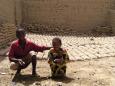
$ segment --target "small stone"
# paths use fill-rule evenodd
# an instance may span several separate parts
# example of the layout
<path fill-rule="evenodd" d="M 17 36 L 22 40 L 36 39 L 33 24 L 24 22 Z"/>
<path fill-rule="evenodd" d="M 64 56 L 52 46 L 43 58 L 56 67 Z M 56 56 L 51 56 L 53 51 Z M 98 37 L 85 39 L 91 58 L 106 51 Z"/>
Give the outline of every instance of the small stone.
<path fill-rule="evenodd" d="M 77 79 L 79 80 L 81 78 L 78 77 Z"/>
<path fill-rule="evenodd" d="M 76 71 L 73 72 L 76 73 Z"/>
<path fill-rule="evenodd" d="M 92 38 L 89 40 L 94 41 L 94 39 Z"/>
<path fill-rule="evenodd" d="M 35 82 L 33 85 L 41 86 L 41 83 L 39 82 Z"/>
<path fill-rule="evenodd" d="M 0 74 L 2 75 L 6 75 L 6 73 L 2 72 Z"/>
<path fill-rule="evenodd" d="M 62 82 L 58 82 L 57 85 L 58 86 L 62 86 Z"/>

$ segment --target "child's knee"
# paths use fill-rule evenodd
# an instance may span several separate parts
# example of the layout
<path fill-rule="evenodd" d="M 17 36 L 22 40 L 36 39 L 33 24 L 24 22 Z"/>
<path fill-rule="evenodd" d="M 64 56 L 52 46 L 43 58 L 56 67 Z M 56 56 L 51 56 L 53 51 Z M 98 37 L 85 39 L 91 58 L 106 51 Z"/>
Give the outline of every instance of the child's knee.
<path fill-rule="evenodd" d="M 30 51 L 29 54 L 31 57 L 37 54 L 35 53 L 37 52 L 32 51 Z"/>
<path fill-rule="evenodd" d="M 33 55 L 32 58 L 32 62 L 34 59 L 34 62 L 37 58 L 36 55 Z"/>
<path fill-rule="evenodd" d="M 24 62 L 28 61 L 26 62 L 31 62 L 32 60 L 36 60 L 36 55 L 34 51 L 30 51 L 28 55 L 26 57 L 26 61 Z"/>
<path fill-rule="evenodd" d="M 19 64 L 12 62 L 11 61 L 10 69 L 13 70 L 17 70 L 19 66 Z"/>

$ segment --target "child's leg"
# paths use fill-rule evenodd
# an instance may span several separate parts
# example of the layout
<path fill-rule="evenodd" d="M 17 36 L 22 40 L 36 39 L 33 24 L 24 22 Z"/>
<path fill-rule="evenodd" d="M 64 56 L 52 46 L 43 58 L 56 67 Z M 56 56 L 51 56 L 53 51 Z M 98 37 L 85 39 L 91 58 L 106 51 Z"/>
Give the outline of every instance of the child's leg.
<path fill-rule="evenodd" d="M 65 65 L 60 69 L 62 70 L 64 75 L 66 75 L 66 65 Z"/>
<path fill-rule="evenodd" d="M 52 77 L 55 77 L 56 76 L 56 72 L 58 68 L 58 66 L 56 65 L 50 64 L 51 71 Z"/>
<path fill-rule="evenodd" d="M 61 76 L 65 76 L 66 74 L 66 65 L 62 64 L 64 65 L 59 65 L 57 70 L 56 73 L 57 75 Z"/>

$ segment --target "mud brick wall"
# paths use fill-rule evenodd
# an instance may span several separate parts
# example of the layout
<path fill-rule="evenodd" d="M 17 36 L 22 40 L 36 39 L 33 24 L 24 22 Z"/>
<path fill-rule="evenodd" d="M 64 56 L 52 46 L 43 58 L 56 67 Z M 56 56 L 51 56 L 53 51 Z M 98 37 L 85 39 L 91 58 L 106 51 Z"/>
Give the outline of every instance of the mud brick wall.
<path fill-rule="evenodd" d="M 109 15 L 110 17 L 109 22 L 110 20 L 110 24 L 114 33 L 115 33 L 115 10 L 113 9 L 111 10 L 110 11 L 110 15 Z"/>
<path fill-rule="evenodd" d="M 0 22 L 4 23 L 7 22 L 11 23 L 15 23 L 15 1 L 13 0 L 0 0 Z"/>
<path fill-rule="evenodd" d="M 11 40 L 15 39 L 15 28 L 16 30 L 15 23 L 15 1 L 13 0 L 0 0 L 0 48 L 6 46 L 8 42 L 13 41 Z"/>
<path fill-rule="evenodd" d="M 23 23 L 28 24 L 30 27 L 32 23 L 33 24 L 37 24 L 38 22 L 38 29 L 42 27 L 46 27 L 43 29 L 47 30 L 47 28 L 52 31 L 52 30 L 56 28 L 56 29 L 66 31 L 66 30 L 73 31 L 82 31 L 82 32 L 90 30 L 95 27 L 97 26 L 106 25 L 108 22 L 108 12 L 111 7 L 113 0 L 23 0 Z M 37 28 L 32 28 L 35 29 Z"/>
<path fill-rule="evenodd" d="M 67 34 L 71 32 L 71 33 L 75 33 L 76 31 L 66 26 L 61 25 L 57 25 L 51 24 L 53 25 L 48 24 L 44 24 L 36 23 L 29 24 L 25 23 L 27 24 L 22 24 L 22 27 L 26 30 L 30 32 L 38 33 L 43 34 L 41 33 L 46 34 L 44 33 L 48 34 L 52 33 L 50 34 L 54 33 L 57 34 L 55 33 L 60 34 Z"/>
<path fill-rule="evenodd" d="M 19 26 L 22 22 L 22 11 L 23 7 L 22 4 L 23 6 L 22 1 L 24 0 L 15 0 L 15 7 L 16 11 L 15 9 L 16 13 L 15 11 L 16 18 L 15 16 L 16 20 L 17 21 L 15 21 L 17 26 Z"/>
<path fill-rule="evenodd" d="M 16 38 L 15 34 L 16 28 L 14 25 L 15 24 L 4 24 L 0 26 L 0 48 L 6 46 L 6 44 L 10 42 Z"/>
<path fill-rule="evenodd" d="M 115 35 L 115 0 L 113 2 L 113 4 L 109 12 L 109 20 L 108 21 L 110 24 Z"/>

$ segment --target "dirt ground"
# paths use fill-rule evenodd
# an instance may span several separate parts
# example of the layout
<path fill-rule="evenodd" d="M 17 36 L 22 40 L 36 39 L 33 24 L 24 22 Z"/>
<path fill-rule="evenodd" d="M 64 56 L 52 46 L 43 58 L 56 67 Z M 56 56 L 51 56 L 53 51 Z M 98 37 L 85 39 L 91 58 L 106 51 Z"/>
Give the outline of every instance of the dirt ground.
<path fill-rule="evenodd" d="M 50 76 L 50 69 L 48 64 L 46 60 L 38 60 L 37 67 L 37 73 L 41 76 L 39 77 L 32 77 L 31 74 L 31 65 L 30 63 L 29 67 L 21 71 L 22 75 L 20 77 L 16 77 L 15 75 L 15 71 L 10 70 L 9 67 L 10 64 L 8 60 L 8 57 L 4 56 L 1 57 L 0 68 L 0 86 L 115 86 L 115 57 L 109 57 L 98 59 L 88 60 L 80 61 L 76 61 L 70 62 L 66 65 L 68 66 L 67 71 L 67 77 L 66 77 L 62 79 L 52 79 L 47 77 Z"/>

